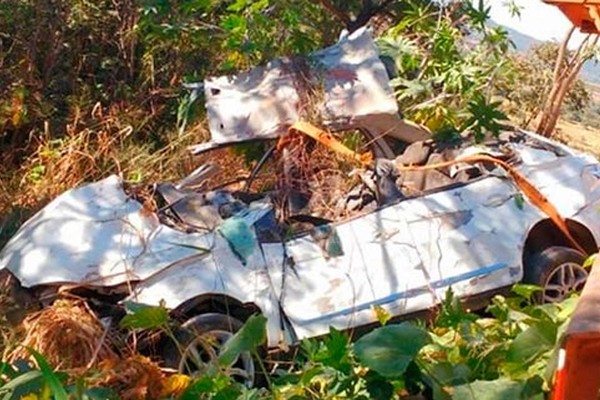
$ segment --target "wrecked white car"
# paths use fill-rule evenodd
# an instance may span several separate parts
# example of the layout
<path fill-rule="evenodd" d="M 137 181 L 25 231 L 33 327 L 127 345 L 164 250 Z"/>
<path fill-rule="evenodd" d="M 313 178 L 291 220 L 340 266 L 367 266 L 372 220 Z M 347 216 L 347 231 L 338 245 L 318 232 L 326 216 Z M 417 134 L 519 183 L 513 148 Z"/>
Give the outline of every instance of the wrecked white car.
<path fill-rule="evenodd" d="M 268 318 L 268 347 L 276 347 L 329 332 L 329 328 L 348 329 L 378 322 L 374 307 L 378 305 L 397 318 L 438 306 L 450 286 L 458 297 L 477 300 L 522 281 L 542 285 L 541 301 L 557 301 L 582 287 L 588 274 L 582 265 L 586 255 L 596 252 L 600 234 L 600 166 L 595 158 L 527 132 L 507 132 L 498 139 L 475 146 L 466 145 L 442 146 L 426 139 L 428 135 L 399 119 L 384 70 L 367 32 L 360 31 L 313 56 L 325 70 L 324 124 L 333 129 L 358 129 L 373 142 L 372 151 L 378 158 L 371 168 L 362 168 L 360 183 L 336 199 L 336 212 L 325 215 L 304 214 L 302 201 L 293 203 L 293 193 L 252 193 L 247 190 L 192 189 L 212 172 L 207 166 L 178 183 L 155 184 L 145 196 L 115 176 L 65 192 L 25 223 L 0 253 L 0 265 L 38 298 L 60 287 L 83 291 L 91 296 L 167 306 L 186 329 L 216 337 L 218 343 L 225 342 L 247 317 L 257 312 Z M 296 106 L 303 101 L 293 83 L 294 70 L 286 74 L 290 66 L 283 61 L 235 77 L 212 79 L 204 83 L 214 142 L 193 148 L 196 153 L 237 141 L 278 138 L 301 117 Z M 170 345 L 164 348 L 166 363 L 187 372 L 193 370 L 206 341 L 187 334 L 183 354 Z M 241 356 L 236 371 L 245 380 L 253 380 L 254 366 L 250 356 Z M 389 140 L 404 141 L 403 151 L 395 153 Z M 258 162 L 248 180 L 255 179 L 264 163 Z M 276 93 L 266 106 L 260 92 Z M 485 155 L 478 162 L 466 163 L 476 155 Z M 532 186 L 526 190 L 515 174 Z M 280 150 L 273 146 L 263 159 Z M 429 165 L 433 168 L 402 168 Z"/>

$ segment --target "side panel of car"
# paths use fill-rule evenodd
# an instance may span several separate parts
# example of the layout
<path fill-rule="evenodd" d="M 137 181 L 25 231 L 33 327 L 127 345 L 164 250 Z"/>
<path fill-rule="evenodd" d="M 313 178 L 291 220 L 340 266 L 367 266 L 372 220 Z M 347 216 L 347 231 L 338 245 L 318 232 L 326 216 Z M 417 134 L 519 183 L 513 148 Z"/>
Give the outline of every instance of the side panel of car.
<path fill-rule="evenodd" d="M 311 336 L 326 333 L 330 325 L 342 329 L 376 321 L 373 306 L 382 306 L 393 315 L 400 315 L 429 308 L 439 302 L 450 286 L 458 296 L 470 296 L 507 286 L 520 281 L 523 276 L 522 255 L 527 231 L 539 221 L 548 218 L 536 205 L 532 204 L 504 171 L 497 168 L 487 177 L 462 186 L 406 200 L 352 220 L 330 226 L 343 246 L 341 254 L 329 254 L 318 238 L 308 235 L 287 244 L 288 255 L 293 262 L 281 276 L 283 307 L 299 337 Z M 547 197 L 555 199 L 563 216 L 568 217 L 587 202 L 587 190 L 581 176 L 586 160 L 570 154 L 558 155 L 552 151 L 525 147 L 521 151 L 524 159 L 520 168 Z M 570 199 L 559 201 L 561 190 L 572 193 Z"/>
<path fill-rule="evenodd" d="M 375 306 L 387 308 L 392 314 L 401 314 L 428 308 L 434 304 L 434 299 L 428 289 L 429 273 L 425 271 L 406 224 L 396 205 L 342 223 L 318 227 L 309 233 L 286 243 L 289 260 L 282 275 L 282 307 L 299 338 L 323 334 L 332 326 L 338 329 L 347 329 L 376 321 Z"/>
<path fill-rule="evenodd" d="M 424 264 L 429 266 L 433 277 L 431 285 L 438 299 L 442 298 L 450 286 L 458 296 L 468 296 L 495 289 L 517 282 L 521 279 L 522 232 L 527 230 L 528 226 L 541 217 L 541 213 L 533 206 L 522 200 L 518 191 L 508 178 L 491 176 L 458 188 L 437 193 L 405 202 L 403 206 L 410 217 L 409 225 Z"/>
<path fill-rule="evenodd" d="M 268 337 L 270 346 L 276 346 L 281 339 L 281 317 L 270 278 L 265 265 L 265 258 L 262 251 L 258 248 L 247 257 L 244 263 L 231 251 L 229 242 L 220 235 L 216 235 L 214 245 L 207 251 L 198 250 L 196 255 L 178 261 L 137 285 L 134 293 L 129 299 L 145 304 L 155 305 L 162 304 L 171 309 L 176 309 L 181 305 L 199 296 L 208 297 L 212 295 L 225 295 L 242 303 L 253 303 L 260 309 L 262 314 L 268 319 Z"/>
<path fill-rule="evenodd" d="M 318 227 L 306 234 L 286 243 L 288 260 L 283 276 L 283 292 L 281 298 L 281 304 L 295 331 L 298 338 L 320 335 L 328 332 L 331 325 L 339 329 L 346 329 L 369 322 L 371 310 L 359 310 L 358 305 L 372 301 L 374 297 L 373 288 L 367 272 L 368 256 L 357 244 L 357 237 L 370 234 L 357 227 L 356 222 L 339 225 L 326 225 Z"/>

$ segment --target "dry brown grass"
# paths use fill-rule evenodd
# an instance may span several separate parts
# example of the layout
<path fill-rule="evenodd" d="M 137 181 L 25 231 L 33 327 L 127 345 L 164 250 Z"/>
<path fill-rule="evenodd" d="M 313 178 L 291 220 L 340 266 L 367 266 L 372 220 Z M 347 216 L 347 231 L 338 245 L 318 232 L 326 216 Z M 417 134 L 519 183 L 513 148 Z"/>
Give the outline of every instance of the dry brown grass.
<path fill-rule="evenodd" d="M 21 346 L 17 347 L 7 358 L 13 362 L 19 359 L 30 359 L 29 347 L 42 354 L 51 365 L 58 369 L 74 369 L 89 368 L 103 361 L 117 359 L 117 355 L 111 348 L 106 329 L 100 322 L 96 316 L 83 301 L 62 299 L 57 301 L 51 306 L 42 310 L 29 315 L 23 322 L 22 326 L 25 333 Z"/>
<path fill-rule="evenodd" d="M 560 120 L 554 138 L 555 139 L 564 143 L 578 150 L 590 153 L 600 158 L 600 130 L 590 128 L 563 120 Z"/>
<path fill-rule="evenodd" d="M 28 349 L 33 349 L 42 354 L 46 361 L 57 370 L 68 372 L 71 380 L 84 376 L 87 387 L 102 387 L 110 389 L 121 399 L 128 400 L 164 398 L 185 388 L 190 379 L 181 382 L 181 376 L 166 376 L 157 363 L 129 349 L 124 349 L 118 353 L 130 353 L 126 356 L 121 356 L 114 351 L 112 347 L 115 341 L 83 300 L 59 299 L 51 306 L 40 311 L 30 314 L 23 322 L 19 330 L 11 329 L 10 333 L 21 332 L 22 338 L 20 345 L 14 349 L 5 359 L 10 362 L 24 359 L 33 362 Z"/>
<path fill-rule="evenodd" d="M 47 126 L 42 134 L 32 135 L 26 157 L 18 162 L 5 159 L 0 164 L 0 248 L 19 225 L 61 193 L 85 182 L 95 181 L 112 174 L 119 174 L 126 180 L 144 182 L 174 180 L 182 177 L 198 166 L 198 161 L 191 156 L 187 149 L 188 145 L 204 141 L 208 136 L 204 121 L 199 122 L 184 134 L 180 135 L 174 130 L 164 134 L 160 141 L 166 144 L 159 148 L 156 140 L 146 140 L 138 135 L 139 121 L 135 127 L 132 120 L 139 120 L 138 112 L 123 105 L 114 105 L 107 109 L 97 104 L 91 111 L 75 114 L 63 135 L 55 135 Z"/>
<path fill-rule="evenodd" d="M 136 140 L 133 126 L 123 119 L 128 109 L 123 110 L 116 106 L 106 110 L 97 104 L 85 119 L 77 117 L 67 128 L 66 135 L 54 140 L 50 133 L 32 139 L 35 149 L 13 176 L 19 181 L 5 182 L 1 186 L 17 188 L 18 192 L 10 196 L 11 204 L 29 208 L 38 208 L 39 204 L 55 197 L 61 193 L 84 182 L 96 180 L 111 174 L 118 174 L 127 179 L 150 181 L 172 177 L 177 174 L 184 174 L 196 165 L 186 149 L 187 144 L 207 136 L 199 127 L 180 137 L 174 133 L 163 148 L 155 149 Z"/>
<path fill-rule="evenodd" d="M 88 383 L 104 387 L 110 388 L 119 394 L 119 398 L 125 400 L 152 399 L 159 399 L 163 393 L 165 377 L 163 373 L 156 363 L 146 357 L 136 354 L 124 359 L 107 359 L 100 364 L 100 377 Z"/>

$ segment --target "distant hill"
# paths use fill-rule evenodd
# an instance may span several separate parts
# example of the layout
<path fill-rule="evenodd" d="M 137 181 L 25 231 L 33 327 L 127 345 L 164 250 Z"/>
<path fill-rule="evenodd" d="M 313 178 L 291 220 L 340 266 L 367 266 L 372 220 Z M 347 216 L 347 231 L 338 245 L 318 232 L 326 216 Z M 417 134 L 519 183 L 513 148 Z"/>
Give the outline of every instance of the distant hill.
<path fill-rule="evenodd" d="M 510 38 L 519 52 L 526 52 L 530 47 L 543 42 L 505 26 L 501 26 L 509 33 Z M 600 84 L 600 63 L 591 62 L 587 62 L 583 67 L 580 75 L 583 80 L 591 83 Z"/>

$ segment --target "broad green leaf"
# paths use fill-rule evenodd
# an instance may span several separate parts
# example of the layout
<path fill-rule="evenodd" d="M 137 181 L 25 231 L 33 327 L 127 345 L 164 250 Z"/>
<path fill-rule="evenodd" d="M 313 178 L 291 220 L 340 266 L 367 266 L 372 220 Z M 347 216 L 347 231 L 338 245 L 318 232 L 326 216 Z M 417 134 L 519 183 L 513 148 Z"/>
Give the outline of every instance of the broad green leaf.
<path fill-rule="evenodd" d="M 66 391 L 63 385 L 51 368 L 48 363 L 43 356 L 32 348 L 28 348 L 28 350 L 34 358 L 36 362 L 42 373 L 44 379 L 49 386 L 54 396 L 54 400 L 68 400 L 68 396 Z"/>
<path fill-rule="evenodd" d="M 397 377 L 403 374 L 406 370 L 411 361 L 413 361 L 423 346 L 427 345 L 431 340 L 429 335 L 425 330 L 410 323 L 404 323 L 397 325 L 390 325 L 379 328 L 359 339 L 354 345 L 354 349 L 358 358 L 364 365 L 385 377 Z"/>
<path fill-rule="evenodd" d="M 472 372 L 466 364 L 461 364 L 453 365 L 452 363 L 445 361 L 434 364 L 427 372 L 433 379 L 433 380 L 445 386 L 450 386 L 463 384 L 467 382 L 471 379 Z"/>
<path fill-rule="evenodd" d="M 480 380 L 467 384 L 456 386 L 450 389 L 453 400 L 506 400 L 513 399 L 517 400 L 522 398 L 521 395 L 524 390 L 525 386 L 523 383 L 513 381 L 507 378 L 501 378 L 491 381 L 482 381 Z"/>
<path fill-rule="evenodd" d="M 544 320 L 540 320 L 533 323 L 529 328 L 518 334 L 511 344 L 507 354 L 507 361 L 527 365 L 535 359 L 539 355 L 553 348 L 557 339 L 557 326 L 550 321 Z"/>
<path fill-rule="evenodd" d="M 523 298 L 523 299 L 530 300 L 534 294 L 542 291 L 543 289 L 540 287 L 536 285 L 522 284 L 516 284 L 512 287 L 511 291 Z"/>
<path fill-rule="evenodd" d="M 570 318 L 573 313 L 574 312 L 579 300 L 579 295 L 574 295 L 569 297 L 558 304 L 560 310 L 557 316 L 558 321 L 562 323 L 563 322 Z"/>
<path fill-rule="evenodd" d="M 169 318 L 168 311 L 163 306 L 150 306 L 126 301 L 125 306 L 128 313 L 120 322 L 120 326 L 124 328 L 135 329 L 152 329 L 164 327 L 168 322 Z"/>
<path fill-rule="evenodd" d="M 252 315 L 244 325 L 230 340 L 226 342 L 219 356 L 219 363 L 223 366 L 230 366 L 241 353 L 254 351 L 257 347 L 264 343 L 266 339 L 266 317 L 259 315 Z"/>

